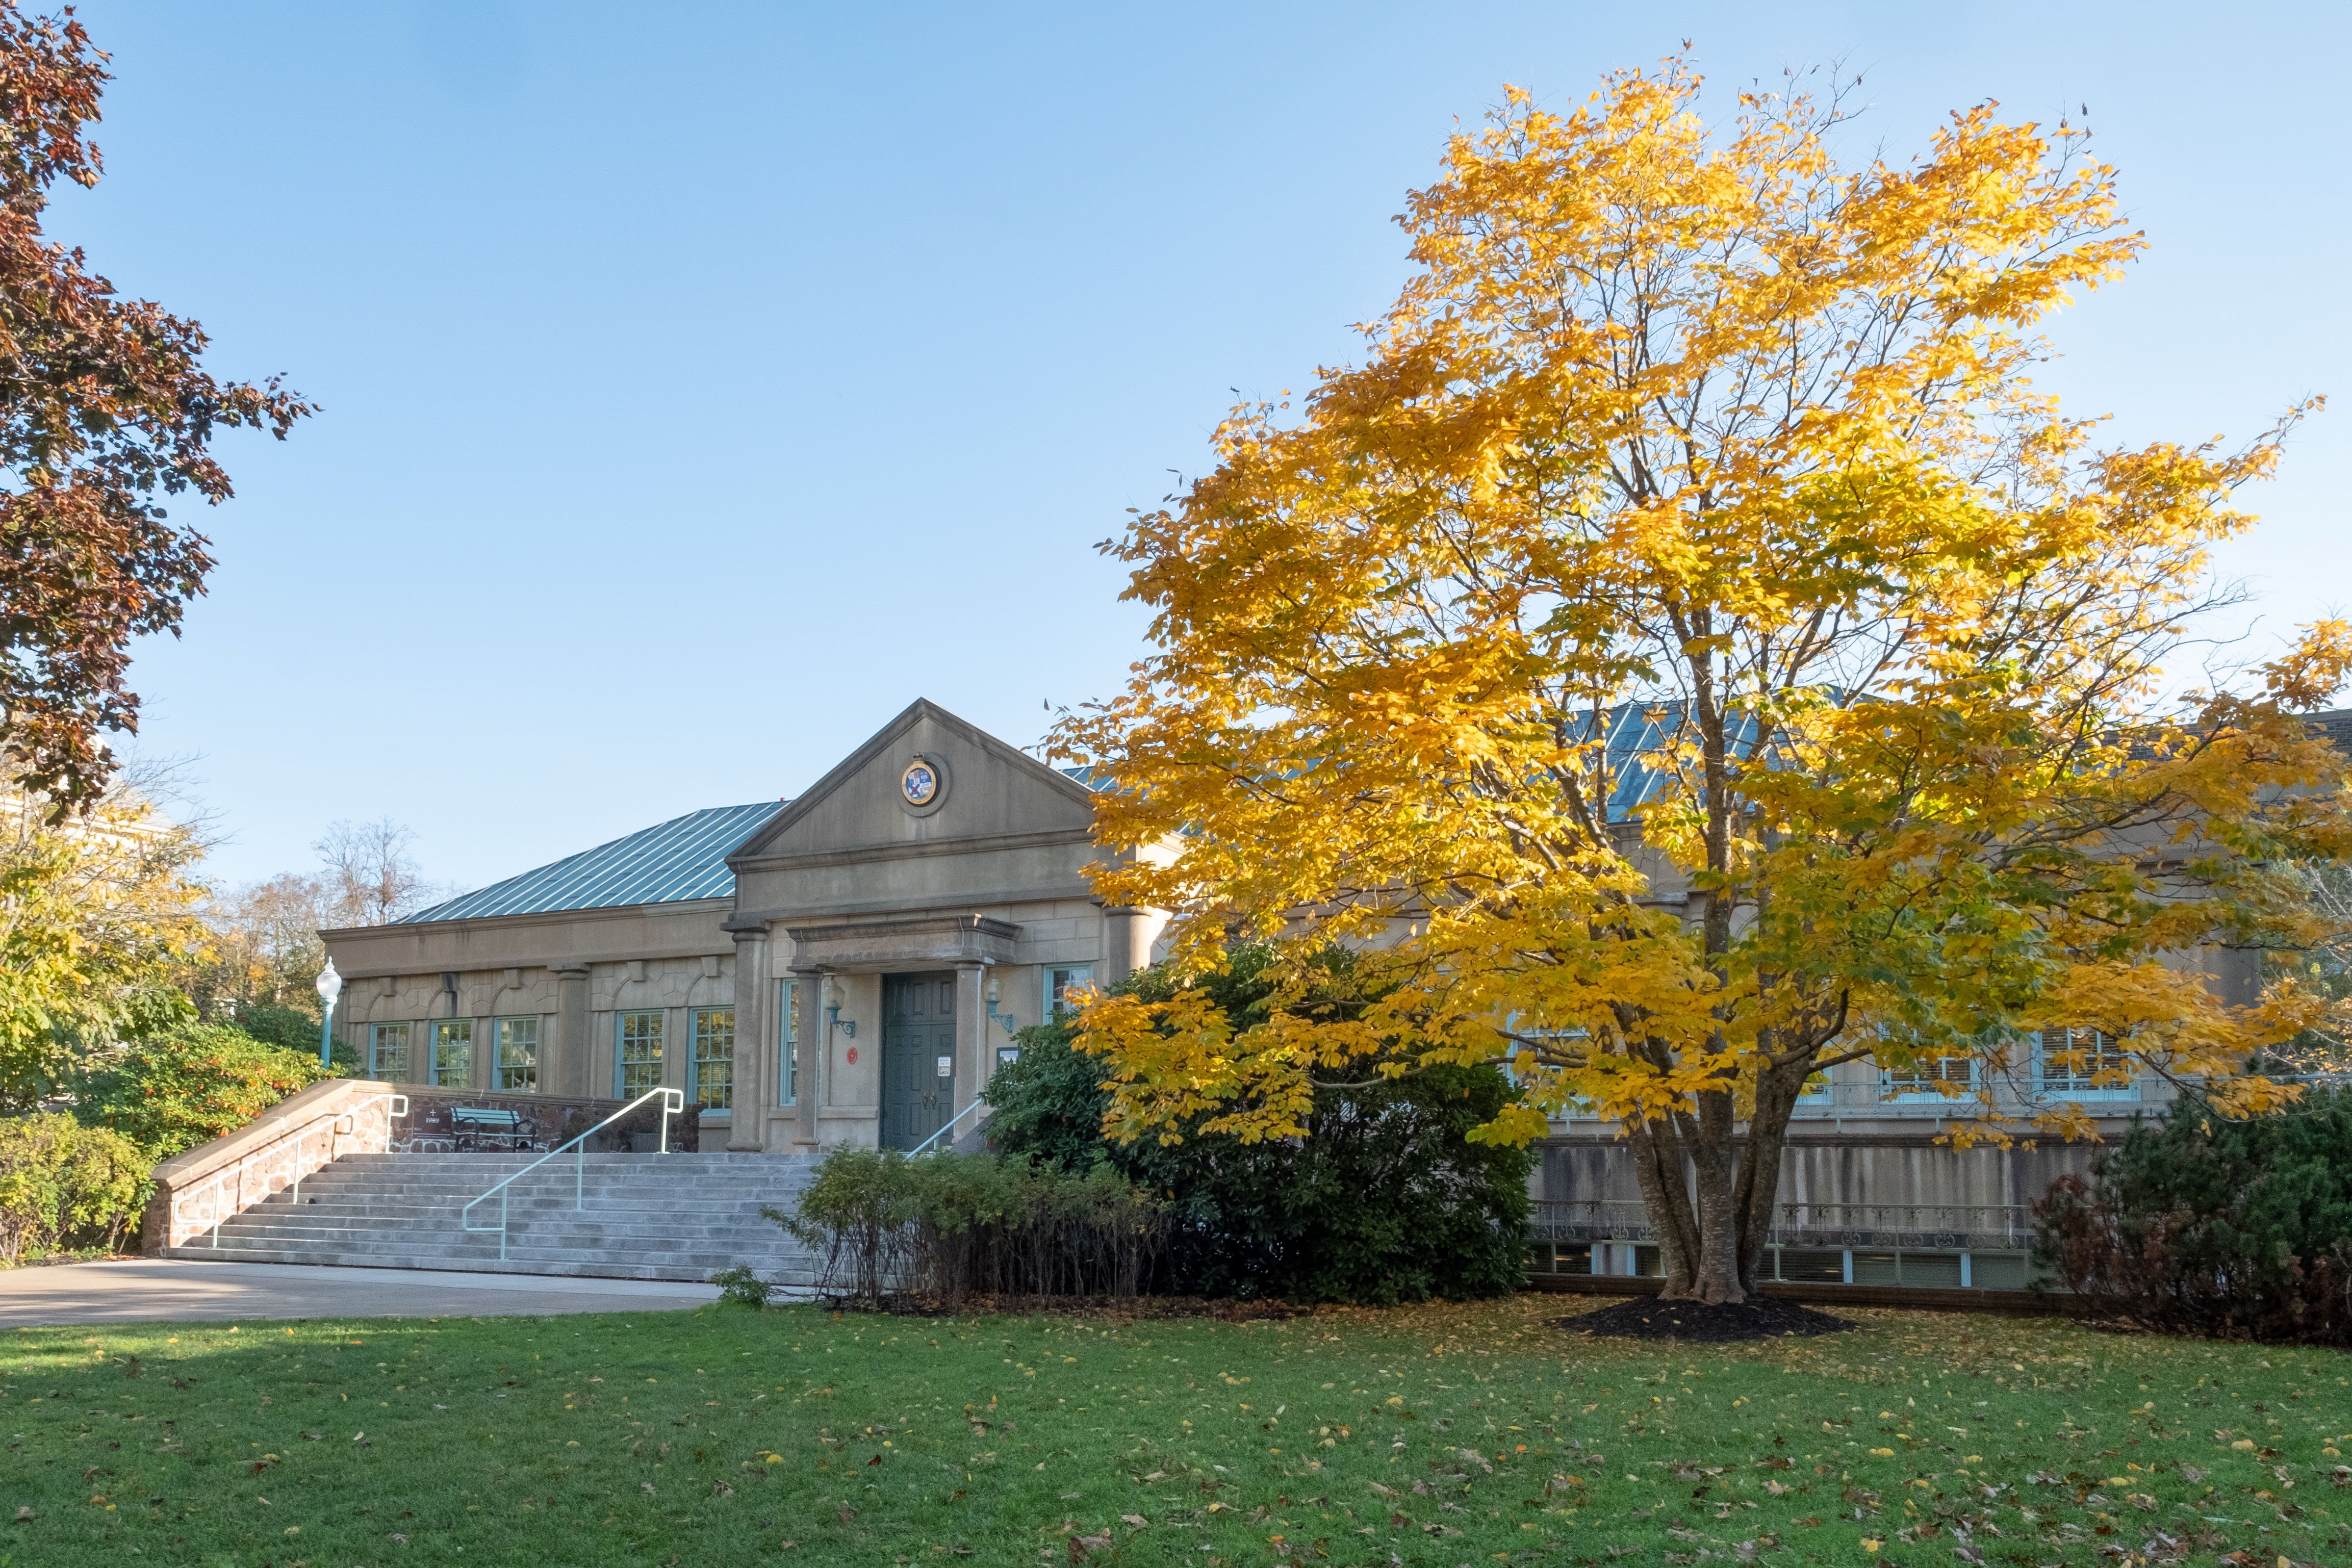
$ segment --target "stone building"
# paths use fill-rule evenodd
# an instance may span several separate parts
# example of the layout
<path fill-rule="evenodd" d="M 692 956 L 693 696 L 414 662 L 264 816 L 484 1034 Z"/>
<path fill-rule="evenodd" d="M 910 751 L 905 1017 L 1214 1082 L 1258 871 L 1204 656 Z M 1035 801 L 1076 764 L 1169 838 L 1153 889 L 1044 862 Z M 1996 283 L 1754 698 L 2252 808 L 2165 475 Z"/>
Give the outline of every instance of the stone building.
<path fill-rule="evenodd" d="M 1163 916 L 1097 903 L 1085 868 L 1115 852 L 1093 842 L 1090 789 L 923 700 L 916 702 L 799 798 L 697 810 L 387 925 L 323 933 L 347 986 L 336 1027 L 372 1078 L 498 1092 L 623 1100 L 666 1085 L 701 1108 L 703 1150 L 800 1155 L 844 1144 L 914 1149 L 940 1134 L 962 1142 L 979 1123 L 974 1101 L 1023 1026 L 1046 1018 L 1070 986 L 1109 983 L 1150 960 Z M 2088 1145 L 1954 1148 L 1939 1135 L 1967 1107 L 1946 1092 L 1974 1089 L 1977 1065 L 1956 1057 L 1896 1073 L 1866 1060 L 1838 1067 L 1801 1103 L 1784 1158 L 1772 1268 L 1789 1280 L 1983 1287 L 2023 1284 L 2029 1205 L 2055 1176 L 2087 1164 Z M 1537 1179 L 1538 1268 L 1566 1272 L 1650 1273 L 1656 1260 L 1627 1156 L 1612 1125 L 1572 1117 L 1555 1122 Z M 2079 1029 L 2055 1032 L 1993 1092 L 2018 1113 L 2060 1099 L 2081 1103 L 2109 1134 L 2169 1092 L 2157 1081 L 2099 1082 L 2116 1042 Z M 2189 956 L 2231 1000 L 2252 1000 L 2259 979 L 2251 954 Z M 1679 878 L 1654 863 L 1652 901 L 1675 907 L 1685 898 Z M 2320 719 L 2334 736 L 2352 715 Z"/>
<path fill-rule="evenodd" d="M 973 1126 L 972 1104 L 1019 1027 L 1039 1021 L 1071 986 L 1112 981 L 1148 960 L 1160 918 L 1095 901 L 1084 868 L 1095 859 L 1090 789 L 925 701 L 919 700 L 797 799 L 700 810 L 461 896 L 394 924 L 322 934 L 346 987 L 335 1028 L 372 1077 L 400 1082 L 622 1100 L 667 1085 L 700 1107 L 704 1148 L 783 1154 L 845 1144 L 913 1148 L 954 1122 L 958 1137 Z"/>

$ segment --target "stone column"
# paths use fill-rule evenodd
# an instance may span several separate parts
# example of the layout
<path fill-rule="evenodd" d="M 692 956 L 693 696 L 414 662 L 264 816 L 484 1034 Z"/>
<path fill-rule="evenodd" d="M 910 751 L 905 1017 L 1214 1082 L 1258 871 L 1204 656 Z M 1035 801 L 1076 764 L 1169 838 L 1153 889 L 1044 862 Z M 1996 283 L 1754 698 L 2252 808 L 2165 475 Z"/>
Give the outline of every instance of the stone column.
<path fill-rule="evenodd" d="M 769 927 L 766 922 L 732 926 L 736 945 L 734 974 L 734 1101 L 727 1148 L 729 1152 L 759 1152 L 763 1146 L 767 1109 L 775 1098 L 770 1079 L 779 1031 L 772 1018 L 774 988 L 769 975 Z"/>
<path fill-rule="evenodd" d="M 986 965 L 974 961 L 958 963 L 955 998 L 957 1019 L 957 1044 L 952 1114 L 961 1115 L 976 1099 L 982 1083 L 989 1026 L 984 999 Z M 972 1134 L 972 1122 L 960 1122 L 946 1141 L 950 1147 Z"/>
<path fill-rule="evenodd" d="M 831 1030 L 825 1019 L 831 972 L 821 967 L 794 965 L 791 971 L 799 993 L 800 1027 L 797 1046 L 797 1145 L 813 1151 L 818 1145 L 818 1109 L 824 1098 Z"/>
<path fill-rule="evenodd" d="M 558 997 L 551 1046 L 551 1062 L 544 1081 L 551 1092 L 579 1097 L 590 1097 L 591 1052 L 589 1039 L 589 995 L 590 969 L 585 966 L 560 966 L 555 969 Z"/>
<path fill-rule="evenodd" d="M 1146 911 L 1130 906 L 1103 906 L 1105 931 L 1102 966 L 1095 982 L 1108 988 L 1149 964 L 1148 937 L 1149 924 Z"/>

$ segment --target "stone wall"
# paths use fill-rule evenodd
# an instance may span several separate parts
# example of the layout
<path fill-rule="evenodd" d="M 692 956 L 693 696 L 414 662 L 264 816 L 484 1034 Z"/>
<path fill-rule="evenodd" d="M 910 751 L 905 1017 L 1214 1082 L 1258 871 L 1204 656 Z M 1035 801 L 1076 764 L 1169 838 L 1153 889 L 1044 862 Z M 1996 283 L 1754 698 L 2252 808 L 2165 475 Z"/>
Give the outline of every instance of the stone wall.
<path fill-rule="evenodd" d="M 363 1080 L 332 1079 L 308 1087 L 247 1126 L 160 1163 L 152 1174 L 154 1188 L 142 1219 L 141 1249 L 151 1252 L 193 1241 L 226 1217 L 297 1184 L 303 1177 L 344 1155 L 384 1151 L 391 1145 L 393 1100 L 400 1086 Z"/>
<path fill-rule="evenodd" d="M 541 1153 L 556 1149 L 621 1109 L 625 1102 L 525 1094 L 478 1093 L 435 1089 L 407 1090 L 410 1112 L 396 1124 L 388 1144 L 389 1152 L 423 1155 L 483 1153 Z M 589 1152 L 628 1152 L 656 1147 L 662 1135 L 660 1103 L 643 1104 L 626 1117 L 594 1134 L 588 1142 Z M 699 1153 L 699 1115 L 690 1103 L 668 1118 L 667 1147 L 673 1153 Z M 463 1123 L 454 1113 L 463 1107 L 512 1112 L 519 1120 L 511 1129 Z"/>

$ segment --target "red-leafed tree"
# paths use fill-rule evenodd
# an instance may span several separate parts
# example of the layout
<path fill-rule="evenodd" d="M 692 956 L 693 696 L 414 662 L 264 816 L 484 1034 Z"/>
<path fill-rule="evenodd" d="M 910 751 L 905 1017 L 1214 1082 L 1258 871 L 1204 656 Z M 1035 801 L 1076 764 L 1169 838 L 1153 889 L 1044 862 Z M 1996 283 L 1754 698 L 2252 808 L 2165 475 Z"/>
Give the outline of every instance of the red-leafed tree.
<path fill-rule="evenodd" d="M 0 0 L 0 749 L 22 787 L 47 798 L 58 812 L 88 807 L 114 768 L 103 734 L 135 731 L 140 701 L 125 684 L 133 638 L 176 628 L 213 564 L 204 535 L 169 517 L 161 498 L 190 492 L 215 505 L 232 495 L 230 480 L 209 449 L 223 427 L 264 426 L 280 438 L 313 407 L 273 380 L 262 385 L 216 380 L 200 363 L 208 340 L 201 326 L 149 300 L 126 299 L 74 249 L 49 241 L 41 227 L 51 185 L 59 179 L 94 186 L 102 162 L 84 131 L 97 120 L 107 60 L 69 9 L 53 17 L 26 16 L 12 0 Z"/>

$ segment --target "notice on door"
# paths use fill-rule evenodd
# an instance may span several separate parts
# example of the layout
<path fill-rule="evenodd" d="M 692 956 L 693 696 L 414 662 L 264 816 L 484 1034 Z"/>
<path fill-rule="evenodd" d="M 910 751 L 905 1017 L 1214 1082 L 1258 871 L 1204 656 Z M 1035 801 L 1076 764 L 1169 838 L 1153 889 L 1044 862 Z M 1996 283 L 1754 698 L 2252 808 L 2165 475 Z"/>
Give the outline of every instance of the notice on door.
<path fill-rule="evenodd" d="M 949 1056 L 941 1056 L 937 1059 L 937 1076 L 943 1079 L 952 1077 L 952 1058 Z"/>

